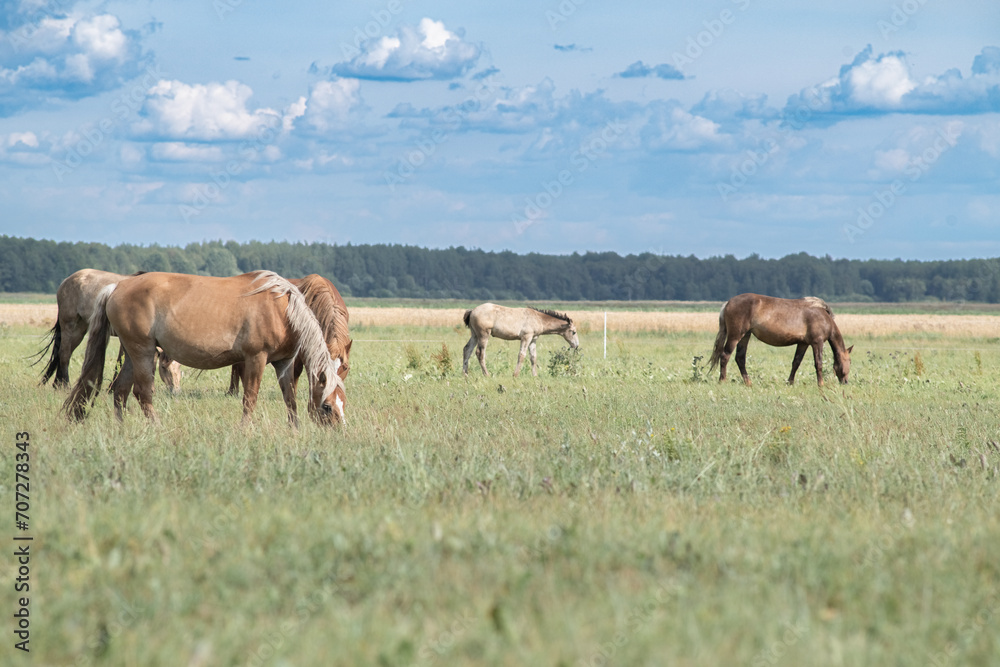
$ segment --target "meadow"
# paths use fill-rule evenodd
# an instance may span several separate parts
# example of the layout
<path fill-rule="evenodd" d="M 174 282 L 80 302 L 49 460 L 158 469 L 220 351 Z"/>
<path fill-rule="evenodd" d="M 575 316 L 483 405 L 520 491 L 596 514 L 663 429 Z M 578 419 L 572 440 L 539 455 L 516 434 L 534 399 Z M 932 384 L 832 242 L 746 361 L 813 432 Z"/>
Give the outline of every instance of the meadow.
<path fill-rule="evenodd" d="M 836 385 L 827 348 L 827 387 L 819 389 L 807 359 L 794 386 L 784 384 L 793 351 L 751 343 L 747 360 L 754 387 L 715 382 L 705 367 L 714 335 L 698 321 L 665 330 L 636 325 L 613 328 L 604 359 L 599 325 L 581 326 L 581 355 L 569 355 L 557 336 L 539 339 L 540 377 L 512 377 L 517 344 L 492 340 L 487 355 L 492 377 L 483 379 L 473 359 L 468 379 L 460 374 L 467 329 L 400 314 L 384 319 L 352 307 L 352 351 L 346 427 L 331 432 L 304 420 L 297 432 L 288 427 L 274 375 L 267 376 L 252 426 L 240 427 L 240 402 L 224 396 L 229 371 L 185 372 L 180 396 L 172 397 L 157 383 L 158 424 L 147 423 L 135 405 L 123 424 L 115 422 L 109 397 L 101 396 L 84 424 L 71 424 L 58 412 L 66 392 L 38 386 L 39 368 L 26 359 L 41 347 L 44 316 L 0 325 L 1 419 L 6 430 L 0 496 L 13 515 L 14 433 L 31 433 L 32 660 L 44 665 L 620 665 L 994 665 L 1000 663 L 1000 417 L 1000 340 L 984 325 L 921 314 L 922 328 L 892 320 L 837 320 L 854 350 L 850 385 Z M 16 565 L 10 555 L 0 561 L 3 584 L 9 592 Z M 5 656 L 12 654 L 12 617 L 7 613 Z M 78 377 L 82 348 L 74 357 L 70 377 Z"/>

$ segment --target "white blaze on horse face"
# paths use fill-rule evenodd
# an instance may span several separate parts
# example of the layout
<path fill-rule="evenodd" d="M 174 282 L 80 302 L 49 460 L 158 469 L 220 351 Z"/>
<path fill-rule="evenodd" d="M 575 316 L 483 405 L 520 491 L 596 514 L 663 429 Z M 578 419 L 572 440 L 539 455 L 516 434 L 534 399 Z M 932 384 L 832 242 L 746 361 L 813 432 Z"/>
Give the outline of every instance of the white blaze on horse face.
<path fill-rule="evenodd" d="M 344 402 L 338 394 L 335 399 L 335 405 L 337 409 L 339 414 L 339 418 L 341 423 L 347 423 L 344 414 Z"/>

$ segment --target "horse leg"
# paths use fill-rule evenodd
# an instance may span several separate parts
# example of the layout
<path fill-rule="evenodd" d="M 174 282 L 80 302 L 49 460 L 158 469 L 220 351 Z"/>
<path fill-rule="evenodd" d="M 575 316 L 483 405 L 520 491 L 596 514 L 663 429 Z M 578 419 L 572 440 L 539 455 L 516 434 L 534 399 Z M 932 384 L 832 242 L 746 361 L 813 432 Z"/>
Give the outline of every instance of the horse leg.
<path fill-rule="evenodd" d="M 746 353 L 751 334 L 751 332 L 747 332 L 739 341 L 736 348 L 736 361 L 746 386 L 751 386 L 751 381 L 746 369 Z"/>
<path fill-rule="evenodd" d="M 131 357 L 132 373 L 132 392 L 138 401 L 146 417 L 154 422 L 158 421 L 152 402 L 154 390 L 155 368 L 155 344 L 148 350 L 140 350 L 137 356 L 127 353 L 126 360 Z"/>
<path fill-rule="evenodd" d="M 243 363 L 243 370 L 241 378 L 244 386 L 243 403 L 243 424 L 250 422 L 250 417 L 255 407 L 259 390 L 264 368 L 266 364 L 266 355 L 262 353 L 252 357 L 246 358 Z"/>
<path fill-rule="evenodd" d="M 806 343 L 798 343 L 793 360 L 790 375 L 786 383 L 790 385 L 794 384 L 794 379 L 801 362 L 808 346 Z"/>
<path fill-rule="evenodd" d="M 292 360 L 282 360 L 271 364 L 274 366 L 284 402 L 285 402 L 290 425 L 295 428 L 298 427 L 296 391 L 297 378 L 293 368 L 298 364 L 294 364 Z"/>
<path fill-rule="evenodd" d="M 240 379 L 243 371 L 243 366 L 242 362 L 238 362 L 231 367 L 231 372 L 230 385 L 228 390 L 226 393 L 227 396 L 238 396 Z"/>
<path fill-rule="evenodd" d="M 814 359 L 818 385 L 822 387 L 824 384 L 822 370 L 823 342 L 812 344 L 814 355 Z"/>
<path fill-rule="evenodd" d="M 468 365 L 472 354 L 476 347 L 477 339 L 476 335 L 472 334 L 469 341 L 465 346 L 463 352 L 463 373 L 466 377 L 468 374 Z"/>
<path fill-rule="evenodd" d="M 81 344 L 88 329 L 88 323 L 79 318 L 75 318 L 61 327 L 61 337 L 57 368 L 53 387 L 65 387 L 69 385 L 69 369 L 70 359 L 75 349 Z"/>
<path fill-rule="evenodd" d="M 127 403 L 128 395 L 131 393 L 134 382 L 133 366 L 131 359 L 127 354 L 123 356 L 124 348 L 121 348 L 119 355 L 121 362 L 121 366 L 111 384 L 110 389 L 114 396 L 115 414 L 118 421 L 123 421 L 123 417 Z"/>
<path fill-rule="evenodd" d="M 173 396 L 180 393 L 179 381 L 180 375 L 180 365 L 176 362 L 164 352 L 158 348 L 158 372 L 161 379 L 168 388 Z"/>
<path fill-rule="evenodd" d="M 537 361 L 536 344 L 537 336 L 531 340 L 531 341 L 528 347 L 528 350 L 532 367 L 532 373 L 536 378 L 538 374 L 537 369 Z"/>
<path fill-rule="evenodd" d="M 522 338 L 519 351 L 516 365 L 514 373 L 514 377 L 518 377 L 530 343 L 530 339 Z"/>
<path fill-rule="evenodd" d="M 727 368 L 728 362 L 739 341 L 742 336 L 729 336 L 719 358 L 720 376 L 719 381 L 722 382 L 727 379 Z"/>
<path fill-rule="evenodd" d="M 484 335 L 478 340 L 477 357 L 481 366 L 484 376 L 489 377 L 485 359 L 486 359 L 486 350 L 489 339 L 489 334 Z"/>

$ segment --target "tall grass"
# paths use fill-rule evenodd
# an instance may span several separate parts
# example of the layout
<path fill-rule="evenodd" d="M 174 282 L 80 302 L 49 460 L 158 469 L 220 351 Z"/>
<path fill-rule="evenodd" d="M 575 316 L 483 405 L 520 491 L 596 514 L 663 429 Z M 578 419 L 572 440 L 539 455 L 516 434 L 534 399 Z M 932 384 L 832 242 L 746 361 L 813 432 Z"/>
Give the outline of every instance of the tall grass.
<path fill-rule="evenodd" d="M 227 371 L 185 372 L 181 396 L 171 398 L 159 384 L 155 402 L 161 422 L 148 424 L 135 405 L 122 425 L 104 395 L 83 425 L 72 425 L 57 413 L 65 394 L 38 385 L 24 358 L 39 346 L 42 329 L 15 329 L 0 342 L 0 363 L 8 386 L 0 403 L 10 442 L 15 431 L 30 430 L 33 492 L 33 659 L 39 664 L 210 665 L 446 664 L 844 665 L 995 664 L 1000 655 L 1000 449 L 996 410 L 1000 353 L 993 341 L 875 336 L 856 342 L 850 384 L 818 390 L 810 363 L 803 363 L 796 386 L 784 384 L 793 351 L 751 344 L 747 367 L 756 384 L 692 382 L 692 358 L 707 355 L 713 337 L 701 334 L 619 334 L 601 359 L 600 332 L 584 336 L 576 376 L 549 375 L 549 360 L 564 344 L 553 337 L 538 341 L 540 376 L 511 378 L 517 345 L 496 340 L 487 348 L 492 376 L 463 379 L 454 361 L 444 376 L 441 343 L 363 342 L 387 338 L 443 341 L 459 350 L 467 338 L 452 328 L 368 327 L 353 347 L 347 429 L 328 432 L 305 420 L 298 432 L 288 429 L 276 382 L 265 379 L 253 426 L 240 428 L 240 403 L 222 395 L 228 385 Z M 921 346 L 924 371 L 915 375 L 912 348 Z M 0 461 L 10 471 L 14 447 L 0 449 Z M 3 478 L 3 495 L 12 504 L 10 474 Z"/>

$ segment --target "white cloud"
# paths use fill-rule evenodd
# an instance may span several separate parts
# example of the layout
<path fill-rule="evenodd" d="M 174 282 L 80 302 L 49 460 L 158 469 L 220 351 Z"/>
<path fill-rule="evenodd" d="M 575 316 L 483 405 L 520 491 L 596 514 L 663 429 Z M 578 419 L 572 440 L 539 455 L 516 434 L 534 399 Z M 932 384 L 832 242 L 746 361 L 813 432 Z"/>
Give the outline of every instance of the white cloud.
<path fill-rule="evenodd" d="M 301 118 L 312 129 L 320 133 L 326 133 L 347 128 L 354 113 L 363 107 L 359 92 L 361 83 L 356 79 L 346 79 L 336 78 L 329 81 L 320 81 L 312 86 L 307 97 L 302 97 L 286 111 L 286 119 L 290 118 L 294 119 Z"/>
<path fill-rule="evenodd" d="M 804 89 L 800 93 L 789 98 L 785 113 L 800 116 L 802 111 L 818 119 L 840 116 L 875 115 L 890 113 L 952 114 L 974 114 L 1000 111 L 1000 48 L 987 47 L 975 58 L 969 78 L 964 78 L 956 68 L 918 81 L 912 77 L 904 53 L 895 52 L 874 56 L 870 45 L 842 68 L 838 76 L 824 83 Z"/>
<path fill-rule="evenodd" d="M 473 67 L 482 53 L 479 46 L 465 41 L 460 35 L 448 30 L 442 22 L 423 17 L 416 27 L 402 26 L 395 35 L 382 37 L 363 43 L 358 53 L 351 60 L 333 65 L 332 72 L 342 77 L 382 80 L 407 81 L 434 79 L 445 80 L 459 77 Z"/>
<path fill-rule="evenodd" d="M 685 151 L 722 145 L 727 139 L 720 131 L 720 125 L 706 118 L 693 114 L 680 107 L 667 104 L 654 108 L 649 121 L 642 131 L 643 146 L 654 149 L 679 150 Z"/>
<path fill-rule="evenodd" d="M 150 151 L 151 157 L 155 160 L 173 162 L 217 162 L 223 159 L 223 152 L 219 146 L 210 146 L 194 144 L 188 144 L 181 142 L 162 142 L 153 145 Z"/>
<path fill-rule="evenodd" d="M 19 166 L 32 167 L 44 166 L 51 163 L 51 156 L 53 149 L 53 141 L 46 133 L 40 138 L 35 132 L 26 131 L 24 132 L 14 132 L 4 135 L 0 133 L 0 163 L 14 164 Z"/>
<path fill-rule="evenodd" d="M 120 28 L 120 23 L 116 16 L 106 14 L 79 21 L 72 30 L 72 40 L 80 48 L 81 52 L 94 59 L 123 61 L 127 55 L 128 39 Z"/>
<path fill-rule="evenodd" d="M 860 105 L 878 108 L 898 107 L 904 95 L 914 89 L 916 85 L 909 77 L 908 67 L 900 54 L 888 54 L 859 63 L 849 69 L 841 80 L 845 82 L 847 94 Z"/>
<path fill-rule="evenodd" d="M 282 115 L 273 109 L 262 108 L 251 111 L 247 107 L 247 102 L 253 93 L 250 87 L 236 81 L 191 85 L 178 81 L 161 80 L 149 90 L 141 111 L 142 119 L 133 125 L 133 131 L 137 136 L 155 139 L 201 141 L 236 140 L 256 137 L 268 130 L 281 125 Z"/>
<path fill-rule="evenodd" d="M 42 105 L 51 100 L 84 98 L 115 88 L 139 73 L 149 58 L 141 53 L 138 34 L 123 29 L 118 18 L 110 14 L 85 15 L 73 14 L 65 17 L 46 17 L 21 25 L 4 35 L 6 43 L 0 50 L 0 115 L 9 115 L 25 108 Z"/>

